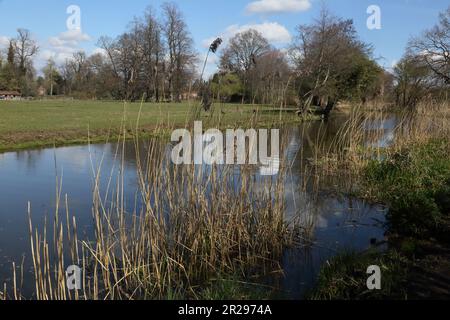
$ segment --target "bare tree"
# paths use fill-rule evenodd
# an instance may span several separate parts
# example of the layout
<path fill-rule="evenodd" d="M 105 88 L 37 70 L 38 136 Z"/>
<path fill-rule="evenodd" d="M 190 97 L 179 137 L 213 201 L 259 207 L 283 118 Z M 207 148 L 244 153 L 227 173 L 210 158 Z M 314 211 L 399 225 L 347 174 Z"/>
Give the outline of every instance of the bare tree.
<path fill-rule="evenodd" d="M 141 27 L 143 58 L 143 70 L 145 81 L 145 89 L 147 98 L 153 97 L 155 101 L 160 101 L 160 95 L 161 77 L 163 74 L 163 66 L 165 51 L 165 49 L 161 39 L 162 27 L 154 13 L 153 9 L 149 7 L 146 11 L 144 17 Z"/>
<path fill-rule="evenodd" d="M 102 96 L 133 100 L 144 97 L 158 101 L 164 97 L 167 87 L 171 101 L 180 101 L 185 90 L 191 86 L 194 78 L 196 57 L 193 47 L 193 43 L 186 24 L 180 11 L 174 4 L 163 4 L 163 22 L 161 23 L 154 11 L 149 7 L 142 17 L 136 17 L 130 24 L 126 32 L 113 39 L 106 37 L 101 37 L 98 42 L 98 46 L 103 49 L 103 53 L 88 57 L 78 53 L 63 66 L 61 73 L 65 83 L 66 91 L 81 95 L 84 91 L 90 96 Z"/>
<path fill-rule="evenodd" d="M 139 83 L 140 72 L 142 67 L 143 53 L 141 38 L 141 30 L 139 20 L 135 19 L 131 24 L 130 30 L 119 38 L 118 45 L 119 43 L 119 49 L 121 53 L 120 66 L 122 73 L 122 77 L 125 95 L 125 99 L 132 99 L 141 98 L 141 97 L 137 90 Z"/>
<path fill-rule="evenodd" d="M 406 55 L 394 68 L 394 77 L 396 84 L 395 92 L 396 104 L 403 107 L 414 108 L 420 100 L 427 96 L 432 88 L 436 87 L 436 83 L 431 75 L 431 71 L 421 57 L 409 55 Z"/>
<path fill-rule="evenodd" d="M 259 32 L 253 29 L 236 34 L 230 41 L 221 58 L 221 65 L 222 69 L 228 69 L 235 72 L 248 72 L 256 63 L 257 59 L 272 49 L 267 39 Z"/>
<path fill-rule="evenodd" d="M 99 38 L 98 45 L 101 49 L 102 48 L 108 57 L 112 67 L 115 76 L 118 77 L 117 65 L 116 61 L 117 59 L 117 54 L 116 45 L 114 41 L 109 37 L 105 36 L 103 36 Z"/>
<path fill-rule="evenodd" d="M 18 34 L 16 38 L 13 42 L 14 47 L 17 58 L 19 65 L 19 70 L 21 75 L 24 76 L 27 71 L 27 64 L 30 63 L 30 59 L 37 53 L 39 48 L 34 40 L 32 39 L 30 31 L 26 29 L 17 29 Z"/>
<path fill-rule="evenodd" d="M 46 83 L 49 88 L 49 95 L 53 97 L 54 91 L 55 79 L 55 75 L 57 72 L 55 64 L 55 61 L 51 57 L 47 62 L 47 64 L 45 68 L 44 66 L 43 72 L 45 77 Z"/>
<path fill-rule="evenodd" d="M 163 3 L 164 23 L 163 29 L 168 52 L 168 56 L 167 75 L 170 100 L 180 102 L 183 88 L 187 88 L 192 80 L 194 72 L 194 65 L 196 61 L 196 55 L 193 46 L 193 42 L 182 14 L 178 7 L 172 3 Z"/>
<path fill-rule="evenodd" d="M 436 75 L 438 77 L 446 83 L 450 85 L 450 6 L 446 11 L 440 14 L 438 24 L 429 30 L 425 31 L 422 36 L 414 38 L 410 41 L 409 48 L 415 56 L 422 59 L 425 63 Z"/>
<path fill-rule="evenodd" d="M 120 84 L 118 89 L 120 97 L 124 99 L 135 99 L 139 97 L 140 93 L 138 90 L 144 56 L 143 54 L 142 35 L 142 27 L 139 20 L 135 19 L 130 25 L 129 31 L 121 35 L 115 40 L 105 37 L 100 37 L 99 44 L 106 54 L 108 58 L 111 68 L 111 74 L 116 80 Z"/>
<path fill-rule="evenodd" d="M 287 61 L 286 55 L 280 51 L 273 49 L 258 58 L 258 62 L 254 68 L 250 72 L 250 79 L 253 79 L 252 88 L 253 86 L 253 100 L 265 104 L 273 104 L 281 106 L 285 105 L 287 96 L 286 96 L 291 78 L 291 69 Z"/>

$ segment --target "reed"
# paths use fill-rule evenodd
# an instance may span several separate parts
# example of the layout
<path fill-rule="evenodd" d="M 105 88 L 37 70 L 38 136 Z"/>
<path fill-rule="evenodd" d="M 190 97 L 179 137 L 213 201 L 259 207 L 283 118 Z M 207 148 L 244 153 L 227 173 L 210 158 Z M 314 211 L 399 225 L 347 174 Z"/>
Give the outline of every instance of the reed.
<path fill-rule="evenodd" d="M 129 130 L 123 125 L 115 153 L 118 166 L 109 173 L 102 169 L 103 158 L 96 168 L 93 164 L 93 194 L 92 215 L 95 232 L 94 238 L 79 239 L 76 217 L 71 215 L 67 195 L 61 195 L 63 177 L 56 178 L 56 212 L 52 223 L 45 222 L 43 229 L 39 230 L 33 227 L 32 206 L 28 204 L 30 246 L 35 280 L 34 299 L 41 300 L 167 299 L 182 298 L 194 299 L 199 298 L 205 285 L 213 279 L 238 277 L 246 282 L 253 277 L 267 274 L 274 270 L 280 270 L 279 262 L 284 248 L 292 244 L 294 239 L 296 222 L 287 220 L 285 216 L 284 182 L 287 168 L 283 165 L 277 178 L 260 179 L 255 176 L 253 167 L 245 166 L 239 167 L 240 174 L 236 175 L 234 166 L 212 166 L 207 169 L 196 166 L 174 166 L 169 163 L 163 152 L 166 145 L 162 145 L 160 140 L 153 139 L 143 142 L 138 138 L 139 118 L 133 131 L 136 159 L 137 190 L 134 208 L 130 208 L 125 197 L 124 156 Z M 66 268 L 69 264 L 82 267 L 82 290 L 70 291 L 66 283 Z M 14 284 L 12 299 L 31 298 L 22 296 L 19 289 Z M 104 174 L 108 178 L 106 186 L 101 183 Z"/>
<path fill-rule="evenodd" d="M 396 153 L 412 144 L 423 144 L 432 139 L 441 138 L 448 139 L 450 124 L 450 109 L 447 103 L 428 102 L 420 104 L 413 110 L 408 109 L 395 113 L 396 119 L 396 126 L 390 129 L 390 141 L 382 143 L 382 138 L 386 137 L 387 129 L 384 125 L 393 114 L 392 112 L 387 112 L 385 108 L 372 109 L 368 111 L 360 106 L 353 107 L 348 119 L 330 143 L 324 143 L 319 133 L 314 144 L 315 148 L 315 153 L 312 164 L 320 174 L 325 175 L 343 176 L 348 178 L 357 177 L 370 161 L 375 159 L 380 161 L 392 154 Z"/>

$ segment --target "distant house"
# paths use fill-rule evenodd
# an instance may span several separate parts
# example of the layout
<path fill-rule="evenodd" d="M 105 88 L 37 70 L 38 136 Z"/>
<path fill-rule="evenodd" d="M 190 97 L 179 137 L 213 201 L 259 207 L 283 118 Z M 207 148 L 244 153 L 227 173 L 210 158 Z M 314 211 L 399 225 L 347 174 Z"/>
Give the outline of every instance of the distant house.
<path fill-rule="evenodd" d="M 42 86 L 41 86 L 37 89 L 37 93 L 39 97 L 41 97 L 45 96 L 46 92 L 46 89 Z"/>
<path fill-rule="evenodd" d="M 185 92 L 181 95 L 181 99 L 184 100 L 195 100 L 199 98 L 198 93 L 196 92 Z"/>
<path fill-rule="evenodd" d="M 17 99 L 21 97 L 21 94 L 17 91 L 0 91 L 0 100 L 13 100 Z"/>

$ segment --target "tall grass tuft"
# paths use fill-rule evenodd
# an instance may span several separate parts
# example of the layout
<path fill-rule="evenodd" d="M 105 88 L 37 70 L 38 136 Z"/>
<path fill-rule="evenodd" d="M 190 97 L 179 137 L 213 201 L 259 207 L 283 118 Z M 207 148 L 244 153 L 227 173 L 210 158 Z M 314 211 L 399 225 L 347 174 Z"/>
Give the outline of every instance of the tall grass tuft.
<path fill-rule="evenodd" d="M 212 166 L 207 169 L 196 166 L 171 166 L 163 154 L 160 141 L 153 139 L 147 141 L 143 149 L 136 133 L 134 141 L 136 153 L 138 189 L 134 208 L 130 210 L 125 196 L 124 167 L 125 140 L 129 131 L 124 129 L 118 140 L 116 157 L 120 163 L 119 169 L 109 173 L 106 189 L 100 183 L 103 173 L 101 161 L 94 173 L 92 214 L 95 231 L 94 239 L 79 239 L 76 217 L 71 215 L 67 196 L 63 197 L 61 193 L 62 178 L 57 182 L 56 213 L 52 224 L 46 221 L 42 230 L 34 229 L 31 203 L 28 207 L 30 243 L 35 282 L 34 298 L 39 300 L 170 299 L 182 298 L 195 299 L 201 297 L 203 288 L 209 281 L 223 277 L 246 279 L 256 275 L 263 275 L 280 268 L 278 264 L 284 247 L 292 242 L 293 233 L 284 215 L 284 172 L 280 172 L 278 178 L 259 180 L 252 172 L 252 168 L 240 167 L 240 175 L 236 175 L 234 166 Z M 79 265 L 82 269 L 82 290 L 71 291 L 67 286 L 65 271 L 68 265 Z M 14 299 L 23 298 L 14 288 Z"/>

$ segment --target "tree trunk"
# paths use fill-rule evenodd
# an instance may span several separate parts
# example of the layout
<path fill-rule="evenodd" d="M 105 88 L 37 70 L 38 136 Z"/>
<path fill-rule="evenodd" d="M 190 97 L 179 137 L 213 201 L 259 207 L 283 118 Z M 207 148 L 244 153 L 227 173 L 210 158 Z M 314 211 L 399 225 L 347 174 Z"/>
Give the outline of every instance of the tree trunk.
<path fill-rule="evenodd" d="M 324 112 L 324 117 L 327 118 L 328 118 L 331 112 L 334 108 L 336 104 L 335 100 L 331 98 L 329 98 L 325 109 Z"/>

